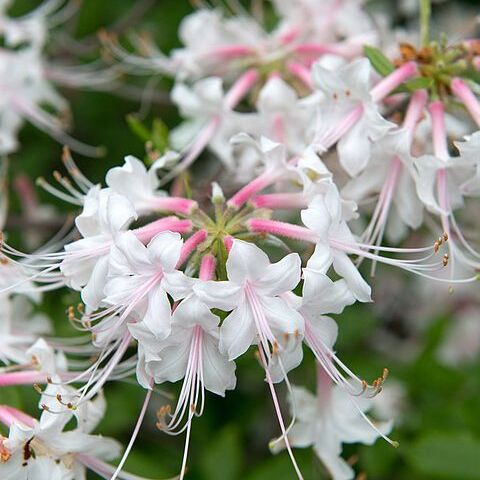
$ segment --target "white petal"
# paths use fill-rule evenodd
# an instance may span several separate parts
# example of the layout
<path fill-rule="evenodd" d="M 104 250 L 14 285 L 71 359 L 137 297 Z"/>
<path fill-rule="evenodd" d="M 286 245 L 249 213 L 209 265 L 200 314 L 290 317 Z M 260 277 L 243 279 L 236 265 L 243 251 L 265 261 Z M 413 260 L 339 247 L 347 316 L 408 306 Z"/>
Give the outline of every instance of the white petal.
<path fill-rule="evenodd" d="M 353 263 L 345 253 L 336 251 L 334 254 L 333 266 L 336 272 L 344 278 L 349 288 L 357 300 L 364 302 L 371 302 L 371 288 L 361 275 Z"/>
<path fill-rule="evenodd" d="M 206 304 L 211 308 L 218 308 L 226 311 L 230 311 L 238 305 L 242 292 L 241 287 L 229 281 L 209 281 L 203 282 L 196 282 L 193 287 L 194 293 Z"/>
<path fill-rule="evenodd" d="M 241 284 L 246 280 L 256 280 L 261 277 L 265 270 L 270 264 L 268 256 L 258 247 L 251 243 L 240 240 L 234 240 L 233 244 L 226 263 L 226 267 L 229 280 L 237 284 Z"/>
<path fill-rule="evenodd" d="M 303 293 L 303 306 L 308 309 L 312 317 L 315 313 L 320 315 L 332 313 L 338 314 L 342 312 L 345 307 L 354 303 L 355 299 L 344 280 L 333 282 L 327 275 L 306 267 L 303 271 L 304 278 Z"/>
<path fill-rule="evenodd" d="M 300 280 L 301 270 L 301 259 L 297 253 L 291 253 L 276 263 L 268 265 L 261 276 L 254 283 L 255 287 L 261 290 L 262 295 L 275 296 L 294 289 L 298 284 Z"/>
<path fill-rule="evenodd" d="M 316 244 L 314 252 L 307 263 L 307 268 L 314 271 L 325 274 L 329 269 L 333 262 L 333 256 L 330 247 L 328 243 L 322 243 L 320 242 Z"/>
<path fill-rule="evenodd" d="M 104 290 L 107 280 L 108 268 L 109 264 L 108 261 L 109 259 L 107 255 L 98 260 L 93 270 L 89 280 L 83 289 L 81 294 L 82 300 L 88 308 L 90 310 L 95 310 L 100 304 L 105 297 Z"/>
<path fill-rule="evenodd" d="M 342 137 L 337 146 L 340 163 L 346 172 L 352 177 L 356 177 L 367 165 L 370 159 L 371 151 L 370 141 L 365 131 L 365 127 L 363 119 L 361 119 L 353 126 L 347 134 Z"/>
<path fill-rule="evenodd" d="M 220 329 L 220 350 L 227 353 L 229 360 L 233 360 L 246 352 L 253 343 L 256 335 L 255 323 L 251 311 L 243 301 L 239 306 L 228 315 L 224 321 Z"/>
<path fill-rule="evenodd" d="M 203 381 L 206 389 L 218 395 L 225 396 L 225 390 L 234 389 L 236 384 L 235 369 L 235 363 L 228 360 L 226 356 L 220 353 L 218 343 L 212 336 L 204 334 L 202 344 L 202 355 Z"/>
<path fill-rule="evenodd" d="M 181 250 L 183 245 L 183 241 L 179 233 L 167 232 L 161 232 L 151 240 L 147 247 L 150 259 L 155 264 L 157 263 L 162 266 L 165 271 L 169 272 L 173 271 L 179 259 Z"/>

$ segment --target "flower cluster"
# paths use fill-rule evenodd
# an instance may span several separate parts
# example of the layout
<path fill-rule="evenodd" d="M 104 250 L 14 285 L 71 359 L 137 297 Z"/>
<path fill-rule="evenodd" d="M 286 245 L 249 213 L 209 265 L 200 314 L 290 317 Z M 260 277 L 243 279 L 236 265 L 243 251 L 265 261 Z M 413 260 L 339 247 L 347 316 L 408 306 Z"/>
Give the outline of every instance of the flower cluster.
<path fill-rule="evenodd" d="M 184 121 L 171 132 L 169 151 L 149 150 L 150 166 L 132 156 L 106 173 L 105 186 L 91 183 L 79 170 L 66 147 L 63 160 L 72 179 L 55 174 L 60 187 L 44 183 L 43 187 L 58 197 L 82 208 L 75 220 L 76 231 L 32 254 L 21 253 L 2 237 L 0 270 L 2 303 L 0 357 L 5 366 L 0 375 L 0 385 L 36 385 L 43 411 L 39 421 L 9 406 L 0 406 L 0 421 L 11 429 L 8 438 L 0 437 L 0 474 L 5 478 L 82 478 L 87 467 L 105 478 L 135 478 L 121 471 L 141 426 L 155 385 L 183 382 L 175 405 L 165 404 L 157 412 L 156 426 L 163 432 L 186 437 L 180 478 L 185 477 L 192 422 L 205 409 L 206 391 L 222 396 L 236 387 L 236 360 L 254 349 L 274 405 L 281 434 L 269 444 L 274 453 L 286 448 L 298 478 L 303 478 L 291 447 L 312 447 L 335 480 L 354 478 L 354 469 L 341 457 L 342 443 L 372 443 L 379 437 L 396 446 L 389 436 L 393 422 L 376 422 L 367 415 L 387 376 L 386 369 L 371 383 L 357 375 L 334 351 L 339 327 L 332 317 L 356 302 L 371 302 L 375 295 L 361 264 L 370 260 L 371 269 L 395 267 L 448 291 L 477 281 L 480 257 L 457 217 L 465 203 L 480 193 L 480 106 L 471 77 L 478 64 L 478 44 L 472 40 L 453 45 L 429 41 L 419 49 L 403 45 L 392 62 L 376 48 L 362 49 L 380 38 L 374 23 L 356 0 L 291 2 L 279 0 L 272 2 L 280 22 L 271 33 L 262 28 L 260 20 L 241 12 L 229 17 L 219 10 L 200 9 L 184 20 L 179 31 L 184 46 L 167 56 L 138 36 L 133 41 L 146 55 L 129 54 L 111 35 L 103 34 L 105 45 L 123 62 L 119 68 L 173 75 L 176 83 L 170 95 Z M 116 469 L 105 462 L 120 453 L 116 442 L 90 434 L 106 409 L 101 392 L 106 383 L 134 375 L 147 394 L 130 443 Z M 82 304 L 68 309 L 68 321 L 83 334 L 76 340 L 53 337 L 46 320 L 32 317 L 27 305 L 45 291 L 65 287 L 80 292 Z M 183 174 L 206 149 L 222 164 L 223 173 L 213 181 L 208 200 L 195 195 L 195 188 L 186 188 Z M 317 365 L 317 395 L 290 383 L 288 374 L 302 363 L 304 353 L 314 357 Z M 277 391 L 279 383 L 285 383 L 292 421 L 286 423 Z M 391 245 L 418 239 L 410 233 L 425 226 L 427 243 L 406 248 Z M 465 128 L 466 138 L 452 137 L 449 127 L 452 117 Z M 89 362 L 74 360 L 79 353 L 90 356 Z M 63 432 L 72 419 L 77 427 Z"/>

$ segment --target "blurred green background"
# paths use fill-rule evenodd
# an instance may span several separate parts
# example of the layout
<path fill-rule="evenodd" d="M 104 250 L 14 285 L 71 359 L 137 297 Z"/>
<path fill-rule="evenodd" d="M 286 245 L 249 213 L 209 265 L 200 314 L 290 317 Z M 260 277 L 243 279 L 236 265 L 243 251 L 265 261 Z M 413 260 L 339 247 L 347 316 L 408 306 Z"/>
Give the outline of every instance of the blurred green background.
<path fill-rule="evenodd" d="M 340 334 L 336 349 L 342 359 L 362 377 L 373 380 L 384 367 L 389 367 L 391 379 L 402 383 L 406 391 L 402 416 L 392 435 L 401 445 L 396 450 L 380 440 L 372 447 L 345 445 L 344 456 L 350 459 L 363 479 L 388 480 L 480 479 L 480 361 L 472 362 L 457 369 L 442 366 L 437 360 L 436 352 L 451 319 L 448 313 L 435 314 L 431 322 L 425 322 L 424 314 L 414 306 L 403 310 L 402 305 L 408 279 L 398 277 L 400 287 L 390 292 L 392 308 L 382 309 L 381 314 L 371 306 L 352 306 L 339 318 Z M 238 388 L 224 399 L 208 394 L 204 416 L 194 420 L 190 449 L 188 477 L 193 480 L 277 480 L 295 478 L 287 454 L 272 456 L 268 450 L 268 442 L 279 433 L 269 393 L 252 350 L 237 363 Z M 94 182 L 102 180 L 108 168 L 121 163 L 126 154 L 144 156 L 144 146 L 127 125 L 126 115 L 139 109 L 139 102 L 105 92 L 72 91 L 63 89 L 62 93 L 68 98 L 72 108 L 74 122 L 73 135 L 87 143 L 107 146 L 108 154 L 97 160 L 74 155 L 84 173 Z M 166 399 L 156 395 L 147 415 L 139 437 L 126 465 L 127 471 L 152 478 L 166 478 L 179 473 L 184 437 L 168 437 L 155 429 L 155 411 Z M 61 170 L 61 146 L 28 124 L 20 134 L 21 150 L 11 157 L 10 181 L 24 173 L 32 179 L 41 176 L 49 178 L 54 170 Z M 98 429 L 102 434 L 114 437 L 127 444 L 144 397 L 144 391 L 132 383 L 123 382 L 107 386 L 108 414 Z M 193 10 L 191 4 L 184 0 L 160 0 L 151 2 L 147 13 L 130 27 L 150 30 L 160 47 L 166 51 L 179 44 L 176 33 L 181 18 Z M 78 14 L 68 24 L 69 32 L 78 39 L 93 38 L 101 28 L 108 28 L 130 11 L 136 2 L 132 0 L 84 0 Z M 79 301 L 75 293 L 58 292 L 47 295 L 43 306 L 55 323 L 61 336 L 72 333 L 65 314 L 66 307 Z M 26 387 L 0 389 L 0 403 L 8 403 L 34 412 L 38 396 L 32 389 Z M 306 479 L 328 478 L 324 469 L 311 450 L 297 450 L 296 454 Z M 391 351 L 385 355 L 379 330 L 406 342 L 414 339 L 417 350 L 412 359 Z M 21 205 L 11 187 L 11 215 L 7 224 L 13 243 L 21 245 L 29 230 L 15 228 L 22 219 Z M 291 373 L 291 382 L 314 387 L 314 361 L 307 352 L 304 364 Z M 155 118 L 161 118 L 169 127 L 174 126 L 178 119 L 175 108 L 165 104 L 153 104 L 146 120 L 147 125 Z M 450 2 L 437 8 L 440 15 L 453 6 L 461 9 L 480 5 L 477 0 L 469 2 Z M 19 14 L 40 2 L 16 0 L 13 7 Z M 63 213 L 68 208 L 40 190 L 40 201 L 58 206 Z M 60 58 L 69 56 L 60 42 L 51 46 L 52 54 Z M 46 239 L 55 232 L 51 228 L 33 225 Z M 396 2 L 377 1 L 373 4 L 381 8 L 395 8 Z M 423 328 L 405 330 L 404 323 L 418 322 Z M 158 88 L 168 90 L 170 81 L 161 81 Z M 372 280 L 374 292 L 378 284 L 385 276 Z M 165 385 L 165 392 L 177 392 L 178 388 Z M 278 387 L 280 397 L 285 397 L 285 386 Z"/>

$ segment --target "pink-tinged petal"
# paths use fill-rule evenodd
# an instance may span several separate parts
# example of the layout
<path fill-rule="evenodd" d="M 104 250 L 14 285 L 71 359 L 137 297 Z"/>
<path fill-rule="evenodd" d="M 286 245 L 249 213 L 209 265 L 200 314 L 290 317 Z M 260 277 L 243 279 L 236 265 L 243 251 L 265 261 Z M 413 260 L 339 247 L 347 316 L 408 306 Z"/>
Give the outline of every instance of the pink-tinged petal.
<path fill-rule="evenodd" d="M 203 383 L 206 389 L 220 396 L 224 396 L 226 390 L 233 390 L 236 384 L 235 369 L 235 363 L 228 360 L 226 356 L 219 351 L 218 341 L 209 335 L 204 335 L 202 341 L 202 361 Z"/>
<path fill-rule="evenodd" d="M 297 253 L 292 253 L 275 263 L 268 265 L 264 271 L 263 275 L 254 282 L 255 288 L 260 290 L 262 295 L 275 296 L 294 289 L 299 284 L 301 273 L 301 259 Z"/>
<path fill-rule="evenodd" d="M 220 351 L 227 353 L 229 360 L 233 360 L 245 353 L 255 340 L 256 334 L 255 325 L 252 312 L 245 302 L 242 302 L 224 321 L 220 329 Z"/>
<path fill-rule="evenodd" d="M 241 285 L 239 286 L 227 281 L 209 281 L 205 282 L 196 282 L 193 288 L 194 293 L 210 308 L 218 308 L 226 311 L 230 311 L 238 305 L 241 299 L 242 293 Z"/>
<path fill-rule="evenodd" d="M 338 274 L 344 278 L 349 288 L 357 300 L 364 302 L 371 302 L 371 288 L 361 275 L 353 263 L 345 253 L 341 252 L 334 252 L 333 267 Z"/>

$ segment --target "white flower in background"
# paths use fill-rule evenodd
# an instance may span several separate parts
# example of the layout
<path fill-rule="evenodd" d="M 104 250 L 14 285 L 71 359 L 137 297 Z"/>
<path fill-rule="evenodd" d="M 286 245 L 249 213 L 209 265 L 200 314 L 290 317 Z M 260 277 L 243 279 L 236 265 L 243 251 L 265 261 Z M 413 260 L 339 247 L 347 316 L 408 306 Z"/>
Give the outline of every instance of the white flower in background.
<path fill-rule="evenodd" d="M 460 368 L 463 365 L 472 362 L 477 358 L 480 351 L 480 324 L 478 320 L 478 306 L 470 306 L 456 314 L 454 320 L 447 328 L 442 342 L 437 352 L 437 357 L 442 364 L 452 367 Z"/>
<path fill-rule="evenodd" d="M 365 421 L 364 413 L 372 407 L 372 400 L 363 397 L 353 398 L 343 389 L 338 386 L 331 386 L 329 377 L 324 373 L 318 373 L 317 395 L 313 395 L 309 391 L 302 387 L 293 386 L 289 401 L 292 412 L 296 414 L 297 421 L 288 434 L 288 439 L 293 447 L 303 448 L 312 446 L 316 454 L 324 464 L 334 480 L 346 480 L 353 479 L 355 475 L 351 466 L 341 457 L 342 443 L 363 443 L 369 445 L 373 444 L 380 436 L 388 433 L 392 427 L 391 422 L 380 423 L 377 431 Z M 283 446 L 281 442 L 276 442 L 273 450 L 277 451 Z"/>
<path fill-rule="evenodd" d="M 30 359 L 27 349 L 33 344 L 39 335 L 51 333 L 52 329 L 49 319 L 44 315 L 40 313 L 34 313 L 33 307 L 30 301 L 27 297 L 20 295 L 14 295 L 11 299 L 6 295 L 0 295 L 0 301 L 1 305 L 0 314 L 0 361 L 6 364 L 13 362 L 22 364 L 27 363 Z"/>

